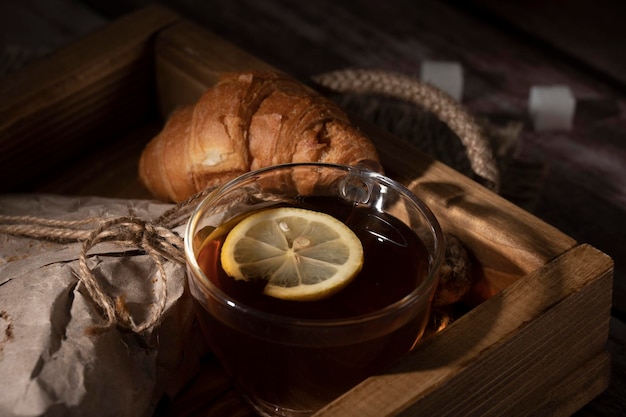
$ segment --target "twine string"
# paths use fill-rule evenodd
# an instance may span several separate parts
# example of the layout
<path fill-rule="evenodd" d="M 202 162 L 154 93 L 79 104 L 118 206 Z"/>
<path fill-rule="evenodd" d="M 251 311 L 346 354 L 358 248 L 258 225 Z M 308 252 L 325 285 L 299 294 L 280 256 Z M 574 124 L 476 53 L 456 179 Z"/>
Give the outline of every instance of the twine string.
<path fill-rule="evenodd" d="M 155 224 L 164 226 L 170 229 L 173 229 L 187 222 L 188 219 L 191 213 L 196 207 L 199 202 L 215 190 L 218 187 L 209 187 L 191 196 L 163 213 L 155 222 Z"/>
<path fill-rule="evenodd" d="M 48 238 L 62 242 L 71 241 L 75 241 L 85 239 L 89 236 L 90 230 L 82 228 L 93 224 L 97 224 L 103 220 L 99 217 L 91 217 L 72 221 L 49 219 L 32 216 L 16 216 L 0 215 L 0 233 L 25 236 L 40 239 Z"/>

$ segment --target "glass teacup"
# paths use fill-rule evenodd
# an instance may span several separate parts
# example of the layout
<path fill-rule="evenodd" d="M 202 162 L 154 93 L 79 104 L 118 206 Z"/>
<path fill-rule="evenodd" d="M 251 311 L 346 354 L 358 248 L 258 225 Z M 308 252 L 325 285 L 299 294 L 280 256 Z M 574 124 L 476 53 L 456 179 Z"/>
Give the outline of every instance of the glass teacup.
<path fill-rule="evenodd" d="M 425 204 L 401 184 L 380 174 L 364 169 L 331 164 L 303 163 L 273 166 L 245 174 L 217 189 L 201 202 L 191 217 L 185 235 L 185 253 L 187 259 L 189 286 L 197 308 L 197 316 L 208 344 L 246 398 L 262 416 L 304 416 L 312 414 L 367 377 L 382 370 L 409 352 L 420 338 L 426 326 L 444 252 L 443 235 L 437 220 Z M 232 280 L 223 270 L 219 255 L 225 237 L 238 222 L 251 214 L 277 207 L 297 207 L 330 214 L 348 226 L 360 239 L 364 252 L 362 269 L 346 287 L 324 299 L 313 301 L 279 300 L 263 294 L 263 283 Z"/>

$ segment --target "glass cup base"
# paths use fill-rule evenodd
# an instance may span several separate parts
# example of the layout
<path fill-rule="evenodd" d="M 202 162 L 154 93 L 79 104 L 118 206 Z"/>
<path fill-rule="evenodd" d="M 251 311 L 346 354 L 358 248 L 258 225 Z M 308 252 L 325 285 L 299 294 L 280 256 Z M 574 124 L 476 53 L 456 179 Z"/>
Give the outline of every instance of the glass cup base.
<path fill-rule="evenodd" d="M 254 399 L 247 396 L 243 395 L 244 400 L 252 407 L 259 416 L 264 417 L 308 417 L 315 413 L 316 410 L 303 410 L 301 409 L 297 410 L 280 407 L 270 403 L 258 399 Z"/>

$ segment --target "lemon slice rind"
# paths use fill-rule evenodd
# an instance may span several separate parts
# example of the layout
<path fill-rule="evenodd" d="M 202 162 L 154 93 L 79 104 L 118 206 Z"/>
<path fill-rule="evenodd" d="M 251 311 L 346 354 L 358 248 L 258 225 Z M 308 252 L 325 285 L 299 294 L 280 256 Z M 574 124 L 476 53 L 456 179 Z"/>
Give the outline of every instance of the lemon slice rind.
<path fill-rule="evenodd" d="M 222 267 L 228 275 L 237 280 L 265 279 L 267 283 L 264 288 L 264 293 L 269 296 L 285 300 L 306 301 L 318 300 L 337 293 L 351 282 L 361 270 L 363 263 L 363 250 L 360 240 L 348 226 L 330 215 L 312 210 L 289 207 L 282 207 L 262 211 L 251 215 L 240 222 L 228 233 L 223 245 L 221 255 Z"/>

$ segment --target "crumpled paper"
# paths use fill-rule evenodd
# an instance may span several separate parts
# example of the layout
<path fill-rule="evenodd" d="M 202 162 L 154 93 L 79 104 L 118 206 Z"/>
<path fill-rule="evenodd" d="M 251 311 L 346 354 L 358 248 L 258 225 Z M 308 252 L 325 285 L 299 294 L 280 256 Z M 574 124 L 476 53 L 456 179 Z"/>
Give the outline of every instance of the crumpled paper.
<path fill-rule="evenodd" d="M 160 324 L 139 335 L 118 327 L 98 328 L 104 320 L 78 276 L 77 260 L 81 247 L 81 243 L 60 243 L 0 234 L 0 416 L 151 416 L 163 394 L 173 396 L 192 375 L 202 352 L 199 344 L 195 343 L 191 300 L 186 294 L 185 271 L 182 265 L 166 262 L 167 301 Z M 148 256 L 113 242 L 95 245 L 89 252 L 89 266 L 111 295 L 124 294 L 128 308 L 135 319 L 140 320 L 148 314 L 154 300 L 153 278 L 158 272 L 155 264 Z M 172 206 L 149 201 L 114 200 L 94 197 L 79 198 L 44 195 L 0 195 L 0 214 L 73 220 L 96 216 L 106 218 L 132 215 L 145 219 L 155 218 Z"/>

